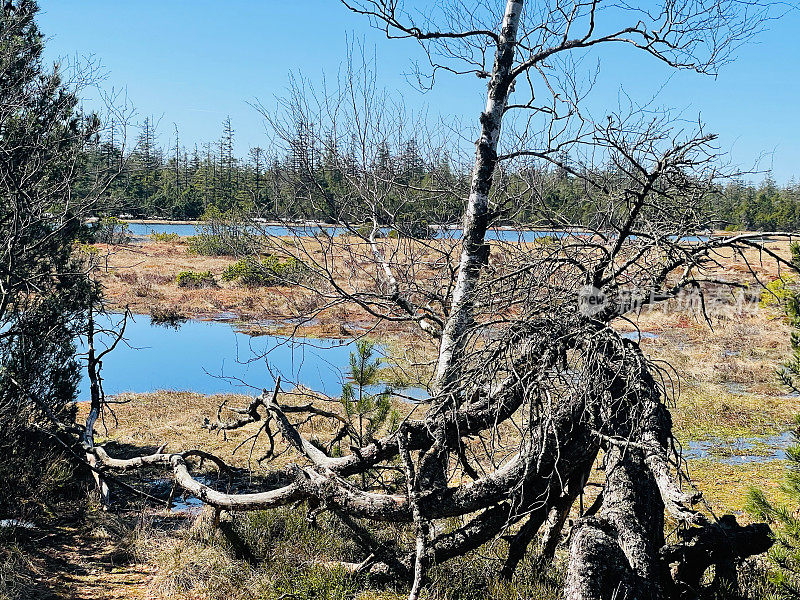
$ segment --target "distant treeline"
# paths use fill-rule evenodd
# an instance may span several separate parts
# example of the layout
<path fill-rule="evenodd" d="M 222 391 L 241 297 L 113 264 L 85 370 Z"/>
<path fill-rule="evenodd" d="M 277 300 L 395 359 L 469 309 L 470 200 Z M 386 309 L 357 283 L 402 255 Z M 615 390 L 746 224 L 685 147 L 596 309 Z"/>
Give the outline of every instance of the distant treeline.
<path fill-rule="evenodd" d="M 355 179 L 348 170 L 367 169 L 371 174 L 369 186 L 387 185 L 383 201 L 387 218 L 426 223 L 453 223 L 458 219 L 469 188 L 469 169 L 455 164 L 446 153 L 424 158 L 415 140 L 406 141 L 400 148 L 381 147 L 367 166 L 334 144 L 317 143 L 301 133 L 280 155 L 255 146 L 244 159 L 234 155 L 234 132 L 229 119 L 224 122 L 219 140 L 188 149 L 181 145 L 177 129 L 173 146 L 166 150 L 158 145 L 152 120 L 146 119 L 133 150 L 125 156 L 112 135 L 105 141 L 98 140 L 84 162 L 87 185 L 96 174 L 118 165 L 122 167 L 99 210 L 105 214 L 183 220 L 199 219 L 206 212 L 240 210 L 278 219 L 339 219 L 364 220 L 365 214 L 359 214 L 359 203 L 352 200 L 359 193 L 351 188 Z M 715 227 L 734 230 L 775 230 L 800 231 L 800 185 L 793 183 L 780 187 L 769 177 L 761 183 L 738 182 L 728 184 L 709 204 Z M 510 195 L 532 189 L 530 183 L 535 180 L 536 194 L 518 194 L 528 200 L 513 202 L 514 214 L 503 215 L 517 222 L 543 226 L 542 212 L 559 211 L 576 224 L 589 222 L 594 211 L 585 183 L 566 169 L 552 168 L 535 174 L 506 172 L 497 188 Z M 402 197 L 393 198 L 392 187 L 403 190 Z M 382 190 L 371 189 L 369 195 Z"/>
<path fill-rule="evenodd" d="M 721 228 L 735 230 L 778 231 L 800 231 L 800 184 L 792 182 L 785 186 L 778 186 L 772 178 L 767 178 L 759 185 L 748 183 L 734 183 L 726 186 L 715 212 L 719 215 Z"/>
<path fill-rule="evenodd" d="M 347 211 L 356 210 L 350 170 L 363 169 L 345 155 L 346 151 L 321 148 L 300 134 L 288 150 L 268 152 L 259 147 L 251 148 L 245 159 L 234 155 L 234 132 L 229 119 L 225 120 L 220 140 L 188 149 L 176 143 L 166 150 L 157 144 L 155 130 L 150 119 L 146 119 L 134 148 L 124 156 L 113 136 L 97 143 L 86 159 L 86 179 L 89 184 L 95 173 L 105 172 L 117 165 L 123 167 L 98 210 L 110 215 L 128 214 L 138 218 L 196 219 L 208 212 L 227 212 L 233 209 L 256 212 L 261 216 L 290 219 L 330 219 L 333 213 L 337 217 L 358 219 L 360 215 L 348 215 Z M 428 212 L 423 203 L 392 198 L 389 188 L 400 184 L 413 194 L 418 187 L 420 198 L 432 195 L 423 190 L 468 190 L 468 179 L 465 173 L 459 173 L 446 155 L 432 161 L 423 159 L 415 142 L 411 141 L 398 150 L 385 146 L 366 167 L 372 174 L 371 184 L 380 186 L 381 181 L 387 181 L 386 209 L 402 212 L 406 204 L 414 204 L 414 211 Z M 447 222 L 456 219 L 463 207 L 459 194 L 438 194 L 429 210 L 436 212 L 436 221 Z"/>

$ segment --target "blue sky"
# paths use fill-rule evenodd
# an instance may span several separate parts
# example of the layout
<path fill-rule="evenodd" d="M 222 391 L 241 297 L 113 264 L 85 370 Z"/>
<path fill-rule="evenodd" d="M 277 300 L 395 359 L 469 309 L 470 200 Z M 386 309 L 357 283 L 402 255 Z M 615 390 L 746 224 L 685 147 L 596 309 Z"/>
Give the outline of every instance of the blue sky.
<path fill-rule="evenodd" d="M 211 2 L 207 0 L 139 0 L 135 3 L 105 0 L 41 0 L 40 27 L 48 37 L 47 59 L 92 55 L 101 61 L 108 76 L 102 86 L 125 88 L 141 119 L 150 114 L 159 120 L 163 145 L 168 145 L 176 122 L 184 144 L 217 140 L 223 119 L 229 114 L 235 129 L 238 155 L 245 155 L 249 147 L 267 144 L 268 136 L 261 116 L 247 103 L 258 99 L 268 107 L 286 93 L 290 73 L 299 73 L 318 82 L 324 73 L 334 77 L 346 55 L 347 36 L 359 38 L 377 55 L 379 84 L 400 94 L 409 108 L 447 116 L 456 115 L 473 128 L 484 103 L 485 82 L 473 77 L 441 76 L 434 91 L 423 94 L 409 84 L 405 75 L 420 52 L 412 41 L 388 40 L 334 0 L 307 0 L 300 2 L 277 0 Z M 768 30 L 737 51 L 737 60 L 724 68 L 716 78 L 683 72 L 673 74 L 653 60 L 624 48 L 588 59 L 587 67 L 602 58 L 599 81 L 588 101 L 595 114 L 617 106 L 622 91 L 643 102 L 658 92 L 656 104 L 675 108 L 688 120 L 703 119 L 708 130 L 720 134 L 719 144 L 735 164 L 748 168 L 770 169 L 781 184 L 800 175 L 800 10 L 768 23 Z"/>

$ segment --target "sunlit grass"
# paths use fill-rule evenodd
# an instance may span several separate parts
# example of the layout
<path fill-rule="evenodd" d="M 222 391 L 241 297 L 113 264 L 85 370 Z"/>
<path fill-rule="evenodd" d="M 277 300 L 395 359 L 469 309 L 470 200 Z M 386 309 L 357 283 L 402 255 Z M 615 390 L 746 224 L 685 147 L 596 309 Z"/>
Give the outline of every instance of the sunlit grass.
<path fill-rule="evenodd" d="M 757 461 L 739 464 L 730 464 L 710 459 L 688 460 L 688 470 L 696 488 L 702 491 L 704 497 L 711 505 L 717 515 L 729 512 L 744 513 L 748 490 L 754 486 L 764 491 L 767 498 L 772 502 L 784 500 L 779 488 L 783 480 L 787 461 L 782 460 L 766 461 Z"/>
<path fill-rule="evenodd" d="M 288 597 L 328 600 L 391 600 L 408 598 L 408 588 L 402 583 L 389 584 L 364 574 L 354 575 L 335 565 L 336 561 L 361 561 L 364 553 L 344 525 L 328 513 L 323 513 L 314 525 L 307 520 L 304 506 L 232 516 L 229 529 L 236 537 L 235 545 L 221 530 L 212 528 L 210 511 L 203 514 L 192 526 L 170 533 L 147 526 L 139 528 L 136 545 L 140 560 L 155 564 L 157 569 L 149 589 L 156 598 L 234 600 L 254 598 L 275 600 Z M 543 569 L 531 556 L 521 563 L 512 582 L 503 581 L 498 576 L 504 542 L 485 547 L 432 569 L 423 597 L 438 600 L 515 600 L 521 598 L 560 599 L 564 564 L 560 559 Z M 380 539 L 411 539 L 411 525 L 383 524 L 372 526 L 373 534 Z M 241 556 L 242 548 L 246 548 L 247 560 Z"/>
<path fill-rule="evenodd" d="M 722 386 L 710 384 L 703 385 L 693 384 L 684 386 L 671 411 L 677 436 L 682 441 L 718 438 L 734 438 L 760 436 L 780 433 L 792 427 L 794 413 L 800 412 L 800 398 L 743 393 L 735 394 L 725 390 Z"/>

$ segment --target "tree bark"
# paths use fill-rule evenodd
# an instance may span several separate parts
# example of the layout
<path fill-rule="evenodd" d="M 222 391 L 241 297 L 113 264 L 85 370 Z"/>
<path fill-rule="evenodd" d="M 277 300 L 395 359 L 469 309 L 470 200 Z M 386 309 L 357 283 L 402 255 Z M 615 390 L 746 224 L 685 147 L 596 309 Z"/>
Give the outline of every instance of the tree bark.
<path fill-rule="evenodd" d="M 684 600 L 696 600 L 699 596 L 701 579 L 710 566 L 715 565 L 715 577 L 711 586 L 719 590 L 723 587 L 735 590 L 738 584 L 736 567 L 738 562 L 747 557 L 765 552 L 773 545 L 774 538 L 768 525 L 761 523 L 754 523 L 743 527 L 739 525 L 733 515 L 724 515 L 719 521 L 701 528 L 692 528 L 682 533 L 680 543 L 667 546 L 661 549 L 661 558 L 669 573 L 667 580 L 669 597 Z"/>
<path fill-rule="evenodd" d="M 642 451 L 613 445 L 607 453 L 607 479 L 602 507 L 597 516 L 584 518 L 576 523 L 570 548 L 569 563 L 564 596 L 566 600 L 654 600 L 662 598 L 661 573 L 658 551 L 663 544 L 664 506 L 653 477 L 645 466 Z"/>
<path fill-rule="evenodd" d="M 503 116 L 513 78 L 511 74 L 515 55 L 517 33 L 523 5 L 523 0 L 507 0 L 492 73 L 488 88 L 486 107 L 480 118 L 481 133 L 478 139 L 470 193 L 464 218 L 462 246 L 458 272 L 449 315 L 442 333 L 435 381 L 439 390 L 446 390 L 458 380 L 458 372 L 455 368 L 464 346 L 466 334 L 473 322 L 474 292 L 480 270 L 488 258 L 488 250 L 485 246 L 485 234 L 490 221 L 489 196 L 498 155 L 498 146 Z"/>
<path fill-rule="evenodd" d="M 87 335 L 88 350 L 87 359 L 87 368 L 90 385 L 90 409 L 87 415 L 83 435 L 83 445 L 88 449 L 94 448 L 94 427 L 102 412 L 102 393 L 100 385 L 99 362 L 95 349 L 94 341 L 95 333 L 93 308 L 88 310 Z M 107 483 L 97 470 L 97 458 L 91 451 L 87 450 L 86 459 L 92 470 L 92 475 L 99 493 L 102 509 L 106 511 L 110 503 L 110 491 Z"/>

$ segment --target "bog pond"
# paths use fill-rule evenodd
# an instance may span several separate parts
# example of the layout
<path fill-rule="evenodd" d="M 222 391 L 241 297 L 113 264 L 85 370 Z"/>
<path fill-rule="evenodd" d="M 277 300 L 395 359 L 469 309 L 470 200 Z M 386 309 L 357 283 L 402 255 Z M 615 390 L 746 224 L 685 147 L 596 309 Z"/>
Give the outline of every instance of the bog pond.
<path fill-rule="evenodd" d="M 562 238 L 568 235 L 582 235 L 581 231 L 558 231 L 534 229 L 492 228 L 486 232 L 486 240 L 513 243 L 530 243 L 543 238 Z M 197 235 L 200 231 L 200 225 L 189 223 L 138 223 L 128 223 L 128 230 L 130 234 L 141 237 L 148 236 L 153 233 L 162 234 L 175 234 L 182 237 Z M 306 225 L 289 227 L 280 225 L 264 224 L 253 232 L 277 237 L 298 235 L 309 236 L 317 235 L 324 231 L 328 235 L 337 235 L 337 231 L 341 229 L 333 226 Z M 435 237 L 441 239 L 456 239 L 461 237 L 462 230 L 457 227 L 440 228 Z M 709 236 L 685 236 L 681 238 L 684 242 L 694 243 L 708 240 Z"/>
<path fill-rule="evenodd" d="M 125 341 L 103 359 L 102 378 L 106 396 L 126 392 L 144 393 L 159 390 L 191 391 L 206 394 L 226 393 L 257 394 L 261 388 L 272 388 L 275 374 L 283 377 L 282 389 L 289 391 L 297 381 L 309 389 L 333 396 L 340 396 L 351 352 L 355 349 L 353 340 L 296 338 L 267 335 L 251 336 L 241 332 L 232 323 L 194 320 L 187 321 L 177 329 L 150 324 L 149 316 L 136 315 L 127 322 Z M 84 376 L 79 389 L 79 400 L 89 400 L 89 380 Z M 427 392 L 417 388 L 404 388 L 401 393 L 416 398 L 427 398 Z M 110 341 L 110 337 L 99 335 L 97 342 L 98 349 L 103 349 Z M 123 317 L 112 314 L 102 326 L 118 324 Z M 386 348 L 378 345 L 379 354 L 385 354 Z"/>
<path fill-rule="evenodd" d="M 147 236 L 153 233 L 162 234 L 175 234 L 182 237 L 197 235 L 200 231 L 200 227 L 194 224 L 186 223 L 165 224 L 135 223 L 128 223 L 128 229 L 129 233 L 136 236 Z M 520 242 L 530 242 L 545 237 L 563 237 L 567 233 L 563 231 L 555 231 L 520 229 L 492 229 L 487 232 L 487 239 L 493 241 Z M 253 233 L 263 233 L 270 236 L 283 236 L 302 235 L 311 236 L 319 234 L 324 231 L 327 235 L 336 235 L 341 228 L 330 226 L 304 225 L 300 226 L 262 225 Z M 461 236 L 461 229 L 457 228 L 439 229 L 436 238 L 456 238 Z"/>

